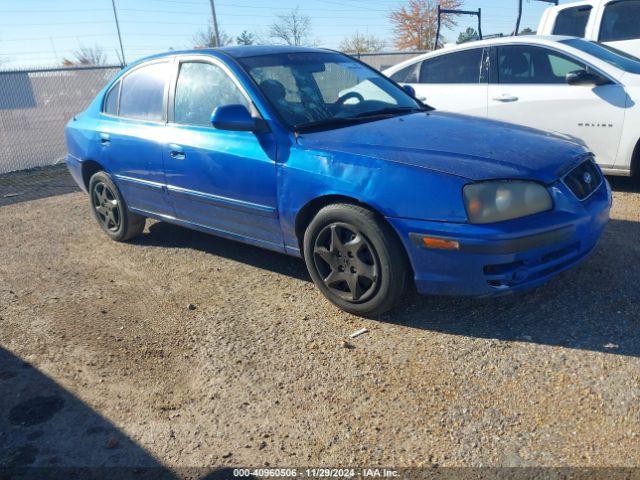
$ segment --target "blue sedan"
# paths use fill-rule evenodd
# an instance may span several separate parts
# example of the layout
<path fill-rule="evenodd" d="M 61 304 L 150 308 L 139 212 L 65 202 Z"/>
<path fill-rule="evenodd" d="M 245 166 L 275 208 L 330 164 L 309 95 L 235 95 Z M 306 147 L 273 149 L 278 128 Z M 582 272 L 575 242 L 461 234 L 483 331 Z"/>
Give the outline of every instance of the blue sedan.
<path fill-rule="evenodd" d="M 304 258 L 313 282 L 332 303 L 357 315 L 377 315 L 393 307 L 412 281 L 423 294 L 485 295 L 500 294 L 535 286 L 580 262 L 594 249 L 608 220 L 612 192 L 590 153 L 579 145 L 543 132 L 460 115 L 438 112 L 416 100 L 411 93 L 364 64 L 339 53 L 317 49 L 263 46 L 172 52 L 148 58 L 126 68 L 101 91 L 87 110 L 74 117 L 67 126 L 68 168 L 78 184 L 88 192 L 93 213 L 106 234 L 115 241 L 126 241 L 142 233 L 146 218 L 157 219 Z"/>

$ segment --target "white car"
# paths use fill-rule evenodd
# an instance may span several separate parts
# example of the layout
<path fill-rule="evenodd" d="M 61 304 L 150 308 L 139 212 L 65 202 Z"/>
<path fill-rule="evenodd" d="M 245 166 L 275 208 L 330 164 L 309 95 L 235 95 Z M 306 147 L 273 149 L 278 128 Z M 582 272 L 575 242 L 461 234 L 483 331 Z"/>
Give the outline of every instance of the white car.
<path fill-rule="evenodd" d="M 582 0 L 566 4 L 547 8 L 541 18 L 537 31 L 538 35 L 566 35 L 580 37 L 601 42 L 640 58 L 640 0 Z"/>
<path fill-rule="evenodd" d="M 629 176 L 640 172 L 640 59 L 595 42 L 573 37 L 543 36 L 519 36 L 472 42 L 418 56 L 384 71 L 387 76 L 399 83 L 412 86 L 418 99 L 438 109 L 484 117 L 527 126 L 556 133 L 587 146 L 596 156 L 598 162 L 606 174 Z"/>

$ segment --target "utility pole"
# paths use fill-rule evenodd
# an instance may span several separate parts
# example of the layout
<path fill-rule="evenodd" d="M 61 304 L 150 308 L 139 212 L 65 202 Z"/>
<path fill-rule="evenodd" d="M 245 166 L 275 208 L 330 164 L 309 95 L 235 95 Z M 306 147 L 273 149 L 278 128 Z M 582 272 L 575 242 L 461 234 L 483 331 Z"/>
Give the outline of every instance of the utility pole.
<path fill-rule="evenodd" d="M 216 47 L 220 47 L 220 38 L 217 19 L 215 7 L 214 0 L 210 0 L 210 3 L 213 23 L 213 27 L 216 45 Z"/>
<path fill-rule="evenodd" d="M 523 9 L 522 0 L 518 0 L 518 13 L 516 22 L 516 26 L 513 35 L 516 36 L 519 34 L 519 30 L 522 17 Z M 558 0 L 537 0 L 539 1 L 548 3 L 556 5 L 558 5 Z"/>
<path fill-rule="evenodd" d="M 111 0 L 112 4 L 115 22 L 116 26 L 120 49 L 121 57 L 121 61 L 123 68 L 126 64 L 126 61 L 122 40 L 117 13 L 116 9 L 115 0 Z"/>

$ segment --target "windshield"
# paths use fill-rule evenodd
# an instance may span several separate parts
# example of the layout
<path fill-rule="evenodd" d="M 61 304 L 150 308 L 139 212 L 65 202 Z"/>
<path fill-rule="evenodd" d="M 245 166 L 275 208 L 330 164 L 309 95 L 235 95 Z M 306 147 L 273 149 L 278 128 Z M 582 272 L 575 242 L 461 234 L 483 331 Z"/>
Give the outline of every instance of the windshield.
<path fill-rule="evenodd" d="M 604 44 L 598 42 L 579 39 L 569 39 L 559 42 L 580 50 L 601 60 L 626 72 L 636 74 L 640 74 L 640 59 L 629 54 Z"/>
<path fill-rule="evenodd" d="M 292 53 L 257 56 L 238 59 L 286 123 L 296 130 L 339 126 L 422 110 L 426 108 L 403 90 L 379 73 L 368 67 L 344 55 L 330 52 L 299 52 Z"/>

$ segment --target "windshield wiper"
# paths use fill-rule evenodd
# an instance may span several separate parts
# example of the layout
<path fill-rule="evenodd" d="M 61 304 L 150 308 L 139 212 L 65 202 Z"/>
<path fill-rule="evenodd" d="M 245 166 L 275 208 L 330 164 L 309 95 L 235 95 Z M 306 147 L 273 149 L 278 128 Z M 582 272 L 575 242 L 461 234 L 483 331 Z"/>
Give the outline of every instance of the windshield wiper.
<path fill-rule="evenodd" d="M 334 117 L 293 126 L 295 131 L 301 133 L 324 129 L 325 128 L 338 128 L 342 126 L 353 125 L 365 121 L 366 119 L 355 117 L 346 118 L 342 117 Z"/>
<path fill-rule="evenodd" d="M 427 110 L 426 108 L 412 107 L 388 107 L 382 109 L 359 113 L 353 118 L 361 118 L 370 117 L 385 116 L 403 114 L 425 111 Z"/>

